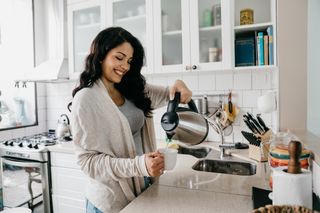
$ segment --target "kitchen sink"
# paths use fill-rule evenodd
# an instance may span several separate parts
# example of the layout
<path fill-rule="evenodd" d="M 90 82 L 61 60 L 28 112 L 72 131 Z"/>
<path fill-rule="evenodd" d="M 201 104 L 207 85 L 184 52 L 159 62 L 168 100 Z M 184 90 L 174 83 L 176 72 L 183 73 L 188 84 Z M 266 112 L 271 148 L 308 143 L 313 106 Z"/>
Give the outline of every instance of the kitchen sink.
<path fill-rule="evenodd" d="M 206 157 L 211 150 L 211 148 L 203 147 L 191 148 L 180 146 L 179 145 L 178 152 L 180 154 L 186 154 L 191 155 L 197 158 L 202 158 Z"/>
<path fill-rule="evenodd" d="M 204 160 L 199 160 L 192 168 L 193 170 L 206 172 L 221 173 L 235 175 L 239 175 L 248 176 L 256 174 L 256 164 L 248 162 L 238 161 L 227 160 L 211 159 L 202 159 Z"/>

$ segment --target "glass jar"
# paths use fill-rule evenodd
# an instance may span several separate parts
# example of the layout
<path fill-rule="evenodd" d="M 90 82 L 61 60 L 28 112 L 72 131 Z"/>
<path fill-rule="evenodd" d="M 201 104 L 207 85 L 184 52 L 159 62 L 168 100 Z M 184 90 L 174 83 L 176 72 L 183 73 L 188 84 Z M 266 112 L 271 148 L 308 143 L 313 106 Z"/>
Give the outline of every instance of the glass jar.
<path fill-rule="evenodd" d="M 270 141 L 268 160 L 269 164 L 271 168 L 271 175 L 269 181 L 270 188 L 272 188 L 272 169 L 280 167 L 283 167 L 283 169 L 287 169 L 290 157 L 288 149 L 290 141 L 299 141 L 299 140 L 296 136 L 291 133 L 287 132 L 280 132 L 271 136 Z M 300 157 L 300 162 L 301 168 L 308 169 L 309 169 L 309 164 L 310 150 L 304 148 L 302 143 L 302 151 Z"/>

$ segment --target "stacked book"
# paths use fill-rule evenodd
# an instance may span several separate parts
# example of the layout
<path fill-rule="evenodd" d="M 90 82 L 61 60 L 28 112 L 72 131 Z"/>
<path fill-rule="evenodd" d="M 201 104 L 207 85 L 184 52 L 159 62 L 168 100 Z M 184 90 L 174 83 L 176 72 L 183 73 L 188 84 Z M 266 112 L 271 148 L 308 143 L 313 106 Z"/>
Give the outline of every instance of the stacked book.
<path fill-rule="evenodd" d="M 270 26 L 264 30 L 254 31 L 250 31 L 236 34 L 235 39 L 235 67 L 242 66 L 251 66 L 270 65 L 274 64 L 273 58 L 274 60 L 273 51 L 273 31 L 272 26 Z"/>

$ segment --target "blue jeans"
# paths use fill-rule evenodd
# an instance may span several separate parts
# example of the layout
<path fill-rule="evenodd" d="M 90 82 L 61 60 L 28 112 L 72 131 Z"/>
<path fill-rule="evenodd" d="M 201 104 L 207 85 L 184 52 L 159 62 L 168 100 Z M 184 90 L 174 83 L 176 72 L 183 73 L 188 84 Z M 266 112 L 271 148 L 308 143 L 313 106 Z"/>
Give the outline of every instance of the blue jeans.
<path fill-rule="evenodd" d="M 91 202 L 86 199 L 86 213 L 103 213 L 103 212 L 94 206 Z"/>

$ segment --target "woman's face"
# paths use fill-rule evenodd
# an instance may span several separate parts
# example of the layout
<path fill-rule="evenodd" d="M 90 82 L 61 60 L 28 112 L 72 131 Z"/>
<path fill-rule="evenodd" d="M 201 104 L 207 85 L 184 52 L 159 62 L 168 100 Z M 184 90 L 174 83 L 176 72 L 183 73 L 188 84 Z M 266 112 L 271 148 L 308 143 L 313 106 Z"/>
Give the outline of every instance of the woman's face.
<path fill-rule="evenodd" d="M 110 50 L 102 62 L 102 73 L 104 80 L 105 80 L 110 83 L 117 83 L 121 82 L 123 76 L 128 72 L 130 68 L 130 64 L 132 60 L 133 54 L 133 48 L 130 43 L 126 42 L 125 42 L 120 45 Z"/>

